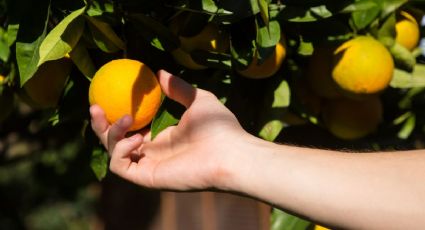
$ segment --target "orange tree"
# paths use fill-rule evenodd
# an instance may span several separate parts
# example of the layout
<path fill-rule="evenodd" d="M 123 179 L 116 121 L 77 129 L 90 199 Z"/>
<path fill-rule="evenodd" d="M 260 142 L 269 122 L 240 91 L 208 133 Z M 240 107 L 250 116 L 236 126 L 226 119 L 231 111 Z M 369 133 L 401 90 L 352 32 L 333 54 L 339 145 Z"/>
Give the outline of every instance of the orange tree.
<path fill-rule="evenodd" d="M 2 138 L 19 129 L 9 124 L 29 124 L 27 120 L 36 121 L 37 126 L 21 126 L 21 131 L 33 135 L 41 133 L 47 138 L 58 138 L 60 131 L 68 133 L 61 144 L 78 140 L 84 143 L 74 154 L 57 156 L 48 164 L 60 171 L 70 162 L 69 155 L 92 153 L 91 159 L 83 162 L 90 164 L 97 178 L 102 179 L 107 173 L 107 156 L 88 127 L 88 88 L 95 73 L 101 66 L 112 60 L 125 58 L 139 60 L 153 70 L 164 69 L 179 75 L 194 85 L 211 91 L 234 112 L 246 130 L 266 140 L 325 148 L 374 149 L 418 148 L 424 145 L 425 79 L 424 50 L 419 48 L 419 42 L 424 31 L 420 24 L 425 4 L 421 1 L 391 0 L 253 0 L 249 1 L 235 0 L 162 0 L 154 1 L 132 0 L 39 0 L 2 0 L 0 6 L 0 124 Z M 150 126 L 154 134 L 177 122 L 183 109 L 165 98 Z M 305 229 L 311 227 L 311 223 L 278 210 L 273 210 L 271 229 Z M 1 164 L 21 159 L 5 154 L 0 156 Z M 46 157 L 31 157 L 44 162 Z"/>

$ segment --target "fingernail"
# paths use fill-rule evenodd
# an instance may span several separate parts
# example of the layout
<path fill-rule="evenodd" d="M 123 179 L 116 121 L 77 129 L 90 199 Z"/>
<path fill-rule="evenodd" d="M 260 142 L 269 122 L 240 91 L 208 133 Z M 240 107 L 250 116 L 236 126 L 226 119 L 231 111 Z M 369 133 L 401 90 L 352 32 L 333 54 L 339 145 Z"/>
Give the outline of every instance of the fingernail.
<path fill-rule="evenodd" d="M 131 117 L 128 115 L 124 115 L 118 122 L 119 125 L 122 126 L 127 126 L 131 124 Z"/>

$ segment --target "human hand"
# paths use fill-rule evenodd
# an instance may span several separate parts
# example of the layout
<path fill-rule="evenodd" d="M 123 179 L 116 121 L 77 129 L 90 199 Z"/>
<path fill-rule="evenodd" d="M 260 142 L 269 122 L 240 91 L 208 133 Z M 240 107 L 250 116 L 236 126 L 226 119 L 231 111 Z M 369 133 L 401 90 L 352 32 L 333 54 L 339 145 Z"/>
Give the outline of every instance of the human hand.
<path fill-rule="evenodd" d="M 205 189 L 213 187 L 220 188 L 226 187 L 224 179 L 229 176 L 227 165 L 239 164 L 235 153 L 240 152 L 244 145 L 244 139 L 250 136 L 241 127 L 235 116 L 211 93 L 201 89 L 197 89 L 181 79 L 170 74 L 165 71 L 159 71 L 158 76 L 161 87 L 166 96 L 185 106 L 186 110 L 177 126 L 168 127 L 151 140 L 150 132 L 146 130 L 126 138 L 127 132 L 132 123 L 132 118 L 128 115 L 111 125 L 107 122 L 103 110 L 97 105 L 91 106 L 90 111 L 92 119 L 92 128 L 108 151 L 111 157 L 110 170 L 125 179 L 146 187 L 176 190 L 192 190 Z"/>

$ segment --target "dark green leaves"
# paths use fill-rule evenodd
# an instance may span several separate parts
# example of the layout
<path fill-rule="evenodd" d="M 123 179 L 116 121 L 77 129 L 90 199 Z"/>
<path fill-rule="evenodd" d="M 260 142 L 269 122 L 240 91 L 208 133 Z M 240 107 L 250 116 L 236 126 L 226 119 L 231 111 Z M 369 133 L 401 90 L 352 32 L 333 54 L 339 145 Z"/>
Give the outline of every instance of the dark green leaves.
<path fill-rule="evenodd" d="M 63 57 L 72 50 L 82 34 L 84 26 L 84 21 L 79 16 L 83 13 L 85 8 L 82 8 L 73 12 L 65 18 L 46 35 L 47 31 L 47 23 L 49 19 L 49 5 L 40 4 L 35 7 L 39 7 L 47 13 L 43 14 L 37 14 L 34 19 L 29 18 L 30 21 L 24 20 L 20 23 L 16 46 L 16 53 L 20 75 L 21 85 L 31 78 L 41 64 L 50 60 L 55 60 Z"/>
<path fill-rule="evenodd" d="M 153 120 L 151 124 L 151 136 L 153 140 L 162 130 L 163 130 L 170 126 L 175 125 L 179 122 L 180 117 L 183 112 L 181 107 L 174 102 L 167 98 L 164 98 L 164 99 L 159 110 Z"/>
<path fill-rule="evenodd" d="M 111 25 L 96 18 L 87 16 L 86 19 L 92 35 L 94 41 L 97 46 L 103 51 L 108 53 L 112 53 L 116 52 L 120 50 L 125 50 L 126 45 L 121 39 L 115 32 L 111 26 Z"/>
<path fill-rule="evenodd" d="M 106 151 L 101 147 L 100 146 L 96 146 L 93 150 L 90 165 L 98 180 L 102 180 L 106 175 L 108 170 L 108 155 Z"/>
<path fill-rule="evenodd" d="M 20 75 L 20 84 L 23 85 L 26 81 L 30 79 L 35 72 L 36 72 L 39 60 L 39 48 L 45 37 L 47 32 L 47 24 L 49 16 L 49 12 L 50 6 L 49 1 L 44 0 L 42 1 L 32 1 L 30 6 L 31 10 L 28 11 L 19 23 L 19 30 L 17 35 L 16 46 L 16 57 L 19 71 Z"/>

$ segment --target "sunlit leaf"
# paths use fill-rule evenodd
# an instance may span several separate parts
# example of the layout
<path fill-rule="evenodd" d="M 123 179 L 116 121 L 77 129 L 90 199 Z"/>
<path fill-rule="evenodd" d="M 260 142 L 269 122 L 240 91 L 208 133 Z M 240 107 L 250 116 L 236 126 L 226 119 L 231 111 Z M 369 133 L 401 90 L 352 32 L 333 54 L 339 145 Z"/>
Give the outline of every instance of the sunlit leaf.
<path fill-rule="evenodd" d="M 274 47 L 279 41 L 281 37 L 281 35 L 280 24 L 276 21 L 274 20 L 269 22 L 268 26 L 265 26 L 267 25 L 262 26 L 257 23 L 257 36 L 256 41 L 259 46 L 264 47 Z"/>
<path fill-rule="evenodd" d="M 80 38 L 83 32 L 84 28 L 84 20 L 79 16 L 85 11 L 85 7 L 80 9 L 73 12 L 66 17 L 52 30 L 49 33 L 43 41 L 39 49 L 39 54 L 40 58 L 37 65 L 39 66 L 45 62 L 52 60 L 56 60 L 61 58 L 71 51 Z"/>
<path fill-rule="evenodd" d="M 272 108 L 284 108 L 289 106 L 290 102 L 290 89 L 288 84 L 286 81 L 282 81 L 279 85 L 274 92 L 274 99 L 272 104 Z"/>
<path fill-rule="evenodd" d="M 390 86 L 394 88 L 410 88 L 421 87 L 425 87 L 425 65 L 423 64 L 417 64 L 415 67 L 414 71 L 411 73 L 398 69 L 394 69 L 394 73 L 391 83 L 390 81 Z"/>
<path fill-rule="evenodd" d="M 403 46 L 397 43 L 393 43 L 395 44 L 390 48 L 390 51 L 394 59 L 396 66 L 402 69 L 410 72 L 411 71 L 415 68 L 416 60 L 415 56 L 407 49 Z"/>
<path fill-rule="evenodd" d="M 407 119 L 405 123 L 403 125 L 401 129 L 398 133 L 398 137 L 401 139 L 406 139 L 410 136 L 414 129 L 416 124 L 416 118 L 415 114 L 411 114 Z"/>
<path fill-rule="evenodd" d="M 306 230 L 311 224 L 310 222 L 297 217 L 284 212 L 280 210 L 275 208 L 272 213 L 271 220 L 272 225 L 270 226 L 270 230 L 285 230 L 289 229 L 294 230 Z"/>
<path fill-rule="evenodd" d="M 268 1 L 266 0 L 258 0 L 258 5 L 260 10 L 260 14 L 265 24 L 268 25 L 269 23 L 269 14 Z"/>
<path fill-rule="evenodd" d="M 202 9 L 208 12 L 214 13 L 218 11 L 218 8 L 213 0 L 202 0 Z"/>

